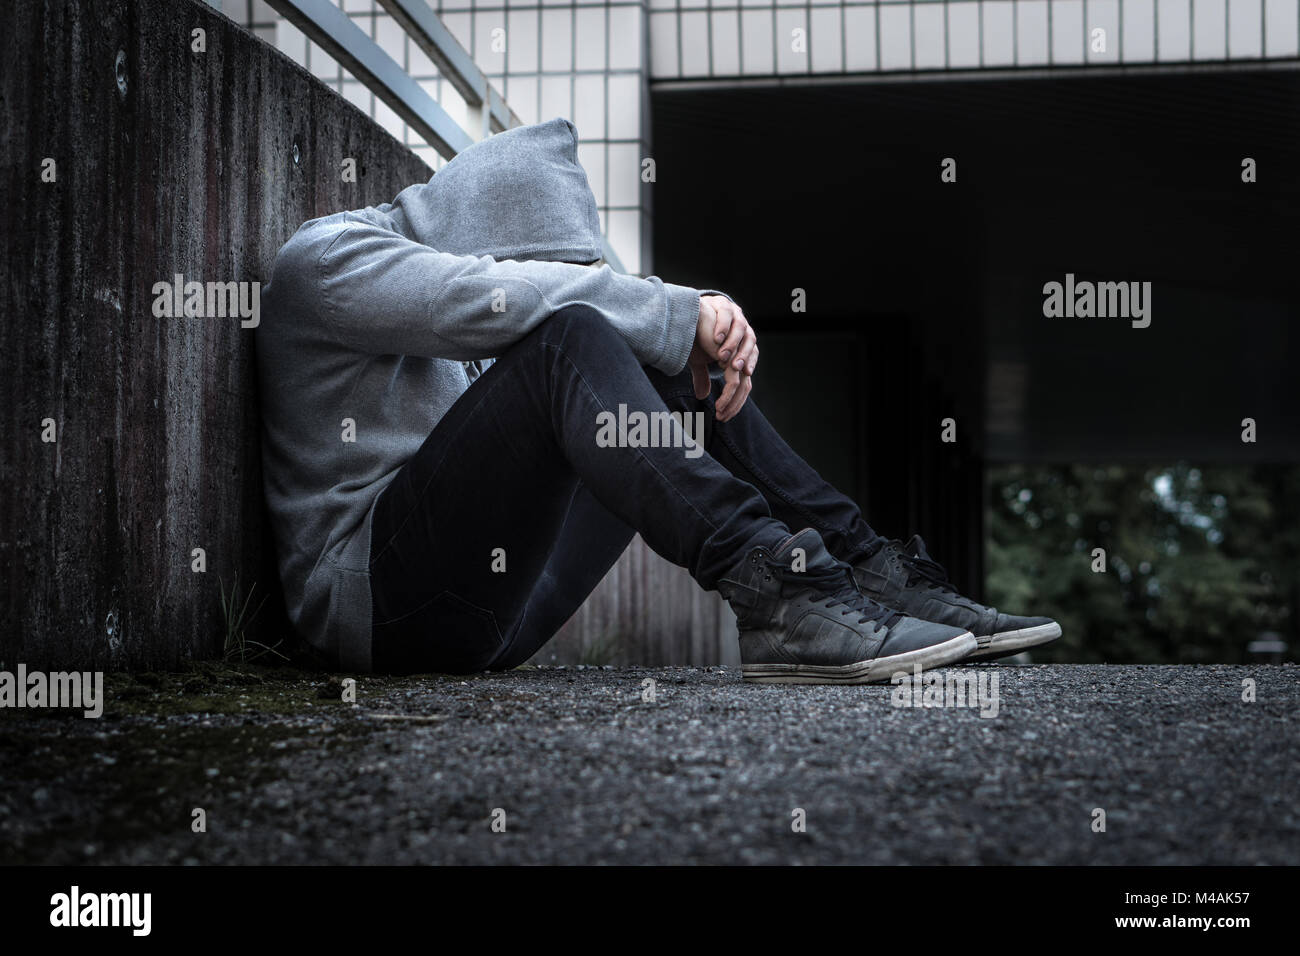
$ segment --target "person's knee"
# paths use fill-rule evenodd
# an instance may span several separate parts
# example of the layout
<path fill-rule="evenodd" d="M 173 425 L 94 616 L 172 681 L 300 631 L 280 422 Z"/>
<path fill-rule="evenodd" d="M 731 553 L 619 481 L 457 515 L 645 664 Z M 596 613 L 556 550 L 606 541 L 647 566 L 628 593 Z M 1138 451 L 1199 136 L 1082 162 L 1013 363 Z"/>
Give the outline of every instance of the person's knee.
<path fill-rule="evenodd" d="M 694 380 L 689 364 L 673 376 L 651 367 L 644 367 L 645 374 L 660 395 L 671 408 L 684 403 L 690 405 L 693 411 L 699 403 L 695 395 Z"/>
<path fill-rule="evenodd" d="M 599 311 L 585 304 L 573 304 L 559 309 L 543 322 L 539 329 L 540 340 L 546 344 L 573 353 L 592 352 L 606 357 L 612 352 L 625 351 L 630 354 L 630 348 L 619 333 Z"/>

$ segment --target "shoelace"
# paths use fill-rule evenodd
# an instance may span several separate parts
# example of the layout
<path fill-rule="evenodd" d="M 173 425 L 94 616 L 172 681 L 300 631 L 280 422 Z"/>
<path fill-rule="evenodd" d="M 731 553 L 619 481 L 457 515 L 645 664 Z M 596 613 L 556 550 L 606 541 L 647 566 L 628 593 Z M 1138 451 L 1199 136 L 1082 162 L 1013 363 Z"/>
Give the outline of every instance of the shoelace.
<path fill-rule="evenodd" d="M 897 544 L 895 552 L 908 568 L 909 572 L 907 584 L 910 588 L 919 579 L 924 579 L 932 586 L 944 592 L 958 593 L 955 588 L 949 581 L 945 569 L 938 563 L 927 556 L 911 555 L 906 553 L 901 544 Z"/>
<path fill-rule="evenodd" d="M 903 617 L 901 613 L 893 611 L 880 604 L 862 592 L 848 566 L 809 569 L 801 572 L 793 570 L 784 563 L 771 558 L 764 558 L 764 562 L 781 580 L 805 585 L 821 592 L 823 596 L 817 601 L 825 601 L 827 606 L 842 605 L 841 617 L 857 612 L 859 624 L 877 620 L 885 627 L 890 627 Z"/>

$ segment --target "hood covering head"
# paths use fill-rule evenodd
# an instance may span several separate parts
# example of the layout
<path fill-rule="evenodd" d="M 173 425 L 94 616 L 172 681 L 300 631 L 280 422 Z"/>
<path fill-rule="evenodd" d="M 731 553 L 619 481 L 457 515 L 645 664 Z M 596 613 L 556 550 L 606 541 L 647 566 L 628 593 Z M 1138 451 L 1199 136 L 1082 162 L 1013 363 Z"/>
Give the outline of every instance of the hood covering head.
<path fill-rule="evenodd" d="M 577 134 L 572 122 L 559 118 L 540 124 L 515 128 L 495 135 L 462 151 L 428 181 L 402 191 L 387 210 L 400 232 L 439 251 L 460 255 L 488 255 L 496 259 L 535 260 L 590 263 L 603 255 L 597 207 L 584 170 L 577 161 Z"/>

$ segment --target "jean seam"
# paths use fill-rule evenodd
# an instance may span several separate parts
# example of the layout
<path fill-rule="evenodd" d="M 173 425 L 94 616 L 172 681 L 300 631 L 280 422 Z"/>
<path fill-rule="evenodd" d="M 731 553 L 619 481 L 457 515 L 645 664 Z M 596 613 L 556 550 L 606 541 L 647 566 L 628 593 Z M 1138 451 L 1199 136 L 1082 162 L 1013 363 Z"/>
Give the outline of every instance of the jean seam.
<path fill-rule="evenodd" d="M 669 478 L 662 473 L 651 459 L 639 448 L 632 448 L 643 462 L 660 478 L 667 487 L 705 523 L 712 532 L 717 532 L 717 526 L 674 486 Z M 600 398 L 596 391 L 587 380 L 580 369 L 560 346 L 547 342 L 542 342 L 543 347 L 551 350 L 568 362 L 578 380 L 587 388 L 593 399 L 600 407 L 602 411 L 610 411 Z"/>
<path fill-rule="evenodd" d="M 372 622 L 372 630 L 402 623 L 422 612 L 443 597 L 449 595 L 485 616 L 485 623 L 489 625 L 496 636 L 498 643 L 497 653 L 493 655 L 494 660 L 499 653 L 501 646 L 504 646 L 505 639 L 494 612 L 464 598 L 449 589 L 444 589 L 416 607 L 397 617 L 380 622 Z"/>
<path fill-rule="evenodd" d="M 800 515 L 819 531 L 830 526 L 787 494 L 782 487 L 748 457 L 731 438 L 725 428 L 717 427 L 715 431 L 734 456 L 752 473 L 762 482 L 764 486 L 788 505 L 795 512 Z"/>

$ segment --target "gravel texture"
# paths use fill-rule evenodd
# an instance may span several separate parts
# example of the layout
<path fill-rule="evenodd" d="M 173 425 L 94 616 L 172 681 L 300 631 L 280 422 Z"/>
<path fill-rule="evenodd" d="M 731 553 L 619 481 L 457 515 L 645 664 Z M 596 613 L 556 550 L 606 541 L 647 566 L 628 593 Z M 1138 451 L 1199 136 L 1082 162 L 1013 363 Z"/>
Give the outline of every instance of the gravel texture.
<path fill-rule="evenodd" d="M 343 702 L 338 678 L 290 671 L 201 669 L 189 675 L 114 676 L 103 719 L 23 710 L 0 714 L 0 862 L 87 863 L 447 863 L 1300 864 L 1300 810 L 1296 802 L 1300 671 L 1294 666 L 981 666 L 960 670 L 998 680 L 998 715 L 984 718 L 972 707 L 897 707 L 893 687 L 760 686 L 743 683 L 737 668 L 546 667 L 470 677 L 361 678 L 355 705 Z M 206 832 L 192 831 L 195 807 L 206 812 Z M 1096 808 L 1105 810 L 1105 832 L 1093 832 Z M 1242 700 L 1246 679 L 1254 681 L 1256 701 Z M 803 810 L 805 832 L 795 832 L 796 810 Z"/>

